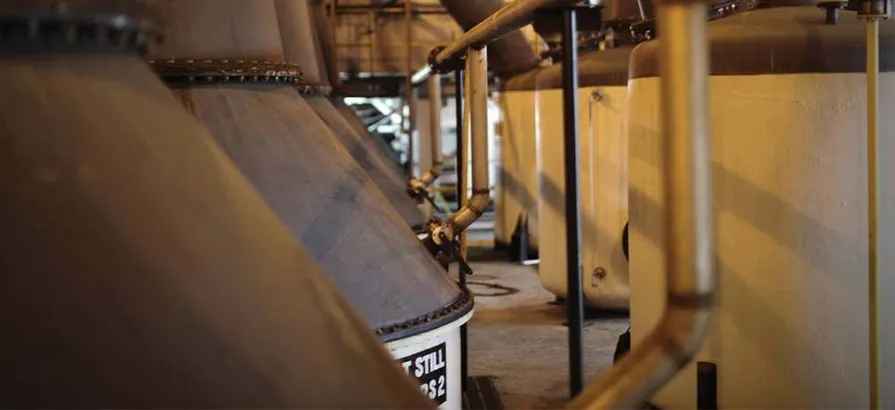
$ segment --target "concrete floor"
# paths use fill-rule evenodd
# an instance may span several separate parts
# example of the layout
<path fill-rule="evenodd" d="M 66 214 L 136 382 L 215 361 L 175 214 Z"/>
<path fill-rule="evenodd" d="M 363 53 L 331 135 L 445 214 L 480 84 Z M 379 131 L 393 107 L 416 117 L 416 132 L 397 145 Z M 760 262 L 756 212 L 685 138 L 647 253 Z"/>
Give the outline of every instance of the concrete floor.
<path fill-rule="evenodd" d="M 555 297 L 542 288 L 535 267 L 503 262 L 471 262 L 475 274 L 469 277 L 471 290 L 475 293 L 476 310 L 469 327 L 470 376 L 493 376 L 505 409 L 549 409 L 560 408 L 569 400 L 567 330 L 564 324 L 564 307 L 547 304 Z M 585 378 L 591 381 L 611 365 L 617 339 L 628 327 L 628 318 L 615 316 L 586 322 L 584 332 L 585 354 Z M 519 293 L 503 296 L 486 296 L 490 294 L 505 292 L 475 282 L 518 289 Z"/>

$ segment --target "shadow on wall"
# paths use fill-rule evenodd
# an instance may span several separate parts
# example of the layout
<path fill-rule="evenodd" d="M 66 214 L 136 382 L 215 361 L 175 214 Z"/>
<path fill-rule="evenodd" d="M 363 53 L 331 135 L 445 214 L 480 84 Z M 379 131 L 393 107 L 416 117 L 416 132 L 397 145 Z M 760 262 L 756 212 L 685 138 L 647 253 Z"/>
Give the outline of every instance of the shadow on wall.
<path fill-rule="evenodd" d="M 715 255 L 715 266 L 718 273 L 717 300 L 723 300 L 726 306 L 749 306 L 749 314 L 724 318 L 726 323 L 736 323 L 738 337 L 753 339 L 743 343 L 764 348 L 761 354 L 768 362 L 785 363 L 811 363 L 813 359 L 828 354 L 819 346 L 812 348 L 818 343 L 803 343 L 799 351 L 794 351 L 781 344 L 759 343 L 759 339 L 765 340 L 769 334 L 781 340 L 797 340 L 801 338 L 799 330 L 787 323 L 774 307 L 762 301 L 766 298 L 741 278 L 753 273 L 735 269 Z M 634 187 L 629 189 L 631 231 L 637 232 L 660 249 L 664 241 L 658 229 L 645 230 L 638 226 L 658 226 L 662 221 L 663 208 Z M 774 380 L 773 383 L 785 384 L 802 391 L 811 388 L 812 382 L 803 377 L 795 377 L 784 380 Z M 632 243 L 630 249 L 632 265 L 637 261 L 637 247 Z M 716 334 L 722 329 L 715 329 L 714 343 L 721 344 L 724 336 Z M 730 316 L 732 312 L 723 311 L 717 314 Z M 725 292 L 724 289 L 736 289 L 736 292 Z M 664 261 L 660 261 L 660 266 L 664 266 Z M 707 345 L 702 349 L 712 349 Z M 823 378 L 818 377 L 817 383 Z"/>
<path fill-rule="evenodd" d="M 829 388 L 830 378 L 813 372 L 804 365 L 832 356 L 827 347 L 815 340 L 808 340 L 804 329 L 792 318 L 783 317 L 778 310 L 797 311 L 823 302 L 795 297 L 788 299 L 779 297 L 779 292 L 792 292 L 789 288 L 772 289 L 777 295 L 773 299 L 781 303 L 769 303 L 767 295 L 747 279 L 755 275 L 780 275 L 782 279 L 791 272 L 754 272 L 728 265 L 717 253 L 724 250 L 724 242 L 717 241 L 716 266 L 718 274 L 718 300 L 722 300 L 727 308 L 719 313 L 723 317 L 728 337 L 746 338 L 752 341 L 742 343 L 762 349 L 760 354 L 765 363 L 781 363 L 780 369 L 772 374 L 765 370 L 760 371 L 761 376 L 778 378 L 767 383 L 791 385 L 796 391 L 809 392 Z M 789 250 L 794 261 L 810 266 L 814 271 L 830 275 L 817 280 L 831 282 L 826 287 L 835 289 L 842 280 L 832 277 L 828 260 L 836 256 L 814 253 L 815 257 L 803 257 L 808 249 L 838 249 L 844 254 L 855 255 L 865 251 L 861 244 L 845 238 L 839 233 L 788 204 L 780 198 L 745 179 L 713 160 L 714 209 L 718 210 L 717 227 L 734 217 L 739 222 L 746 223 L 762 233 L 764 237 Z M 641 190 L 629 184 L 630 229 L 659 249 L 663 249 L 666 241 L 662 234 L 664 208 Z M 644 153 L 631 149 L 631 159 L 652 164 L 656 163 L 656 153 Z M 747 372 L 752 364 L 734 359 L 728 367 Z M 640 135 L 652 141 L 655 130 L 641 130 L 630 135 Z M 725 336 L 716 328 L 712 343 L 721 345 Z M 631 243 L 631 261 L 637 263 L 637 246 Z M 768 335 L 772 335 L 781 343 L 768 343 Z M 661 270 L 665 261 L 656 261 Z M 795 265 L 794 270 L 807 270 Z M 640 274 L 659 275 L 664 273 L 644 273 Z M 811 232 L 810 237 L 802 232 Z M 713 349 L 707 345 L 703 349 Z"/>
<path fill-rule="evenodd" d="M 543 201 L 546 205 L 554 209 L 561 210 L 564 214 L 565 193 L 554 183 L 548 179 L 538 175 L 539 186 L 543 196 L 539 198 L 533 198 L 526 190 L 522 189 L 522 183 L 511 174 L 506 172 L 501 167 L 501 182 L 504 188 L 510 188 L 521 196 L 520 203 L 528 203 L 536 207 L 539 200 Z M 612 254 L 615 259 L 609 262 L 613 264 L 627 264 L 622 250 L 622 237 L 623 229 L 619 227 L 618 236 L 607 236 L 596 228 L 596 222 L 589 215 L 582 213 L 580 221 L 582 241 L 592 238 L 596 241 L 614 243 L 614 248 Z M 589 272 L 585 266 L 585 273 Z"/>

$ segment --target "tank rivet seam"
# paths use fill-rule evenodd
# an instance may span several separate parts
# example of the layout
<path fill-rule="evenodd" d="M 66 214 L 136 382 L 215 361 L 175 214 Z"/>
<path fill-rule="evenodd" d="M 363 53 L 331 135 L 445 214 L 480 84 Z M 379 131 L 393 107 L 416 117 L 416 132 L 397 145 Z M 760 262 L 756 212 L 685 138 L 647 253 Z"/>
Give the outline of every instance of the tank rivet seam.
<path fill-rule="evenodd" d="M 149 60 L 150 64 L 159 76 L 171 86 L 209 85 L 227 83 L 246 83 L 257 84 L 290 85 L 294 86 L 298 93 L 305 96 L 318 95 L 329 95 L 332 91 L 331 87 L 302 81 L 303 74 L 299 66 L 294 64 L 270 61 L 248 60 L 214 59 L 169 59 L 165 60 Z"/>
<path fill-rule="evenodd" d="M 448 316 L 457 311 L 464 311 L 471 307 L 473 299 L 470 292 L 466 287 L 462 287 L 462 293 L 456 299 L 446 306 L 439 310 L 425 315 L 396 324 L 382 327 L 375 330 L 376 334 L 382 336 L 396 333 L 402 330 L 406 330 L 417 326 L 429 323 Z"/>
<path fill-rule="evenodd" d="M 166 60 L 150 60 L 149 63 L 159 76 L 171 86 L 184 85 L 213 84 L 238 82 L 255 83 L 286 84 L 298 85 L 302 77 L 301 69 L 298 65 L 276 62 L 255 60 L 251 61 L 222 59 L 170 59 Z"/>
<path fill-rule="evenodd" d="M 163 37 L 146 21 L 120 14 L 81 13 L 83 14 L 26 12 L 13 14 L 0 14 L 0 44 L 16 46 L 94 46 L 115 47 L 134 50 L 144 54 L 151 45 L 160 41 Z"/>

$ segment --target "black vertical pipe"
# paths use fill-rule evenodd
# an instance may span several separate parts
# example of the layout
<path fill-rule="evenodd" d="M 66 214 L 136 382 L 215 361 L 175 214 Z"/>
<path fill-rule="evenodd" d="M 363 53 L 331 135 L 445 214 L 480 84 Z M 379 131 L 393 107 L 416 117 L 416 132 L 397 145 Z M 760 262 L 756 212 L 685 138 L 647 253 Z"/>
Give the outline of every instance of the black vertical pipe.
<path fill-rule="evenodd" d="M 717 365 L 710 362 L 697 362 L 697 410 L 718 410 L 717 387 Z"/>
<path fill-rule="evenodd" d="M 462 69 L 455 70 L 455 85 L 456 89 L 455 94 L 456 136 L 456 186 L 457 212 L 464 207 L 466 203 L 466 199 L 465 192 L 461 194 L 461 182 L 465 176 L 465 169 L 461 166 L 462 158 L 465 153 L 463 130 L 463 108 L 464 86 L 464 73 Z"/>
<path fill-rule="evenodd" d="M 413 123 L 413 119 L 410 115 L 410 111 L 408 111 L 407 122 L 407 127 L 404 129 L 407 133 L 408 137 L 408 142 L 406 155 L 407 161 L 405 164 L 405 173 L 407 178 L 415 178 L 414 165 L 414 158 Z M 413 110 L 410 106 L 413 102 L 412 97 L 405 97 L 409 98 L 406 103 L 406 108 L 409 110 Z M 412 96 L 412 91 L 408 92 L 408 96 Z M 402 124 L 403 126 L 403 119 Z"/>
<path fill-rule="evenodd" d="M 578 110 L 577 91 L 578 87 L 576 11 L 570 7 L 565 12 L 564 31 L 562 39 L 563 55 L 563 114 L 564 132 L 565 186 L 566 200 L 565 205 L 567 258 L 567 320 L 569 332 L 568 346 L 569 350 L 570 396 L 574 398 L 582 390 L 584 377 L 582 360 L 583 348 L 582 328 L 583 324 L 582 265 L 580 254 L 581 235 L 580 230 L 580 214 L 578 168 L 579 151 L 577 138 L 578 132 L 577 114 Z"/>
<path fill-rule="evenodd" d="M 457 209 L 458 211 L 466 205 L 466 192 L 461 192 L 462 182 L 465 175 L 462 158 L 465 154 L 463 116 L 464 78 L 462 69 L 455 70 L 455 81 L 456 89 L 455 93 L 456 125 L 456 187 Z M 468 367 L 468 348 L 467 325 L 463 324 L 460 328 L 461 372 L 461 392 L 467 392 Z M 458 276 L 461 286 L 465 288 L 467 285 L 466 271 L 460 266 L 458 266 Z"/>

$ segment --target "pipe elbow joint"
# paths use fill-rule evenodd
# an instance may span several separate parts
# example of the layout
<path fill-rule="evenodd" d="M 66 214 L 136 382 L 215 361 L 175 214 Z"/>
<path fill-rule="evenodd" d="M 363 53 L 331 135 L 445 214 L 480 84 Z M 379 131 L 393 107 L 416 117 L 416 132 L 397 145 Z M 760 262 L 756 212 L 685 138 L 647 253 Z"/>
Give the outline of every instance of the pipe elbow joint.
<path fill-rule="evenodd" d="M 473 194 L 469 201 L 469 206 L 474 209 L 474 210 L 480 218 L 483 213 L 490 202 L 490 189 L 486 188 L 484 189 L 473 189 Z"/>
<path fill-rule="evenodd" d="M 689 362 L 699 349 L 707 333 L 712 311 L 712 294 L 706 295 L 695 295 L 690 297 L 694 303 L 684 304 L 677 304 L 672 301 L 667 308 L 665 320 L 662 321 L 664 339 L 662 344 L 665 352 L 671 356 L 675 362 L 682 366 Z"/>
<path fill-rule="evenodd" d="M 430 196 L 430 187 L 440 175 L 444 165 L 440 162 L 436 162 L 430 170 L 426 171 L 423 175 L 418 178 L 413 178 L 408 182 L 407 193 L 419 203 Z"/>
<path fill-rule="evenodd" d="M 446 270 L 451 261 L 451 252 L 445 252 L 451 245 L 449 242 L 452 236 L 449 225 L 434 216 L 432 219 L 427 222 L 424 228 L 426 236 L 420 240 L 423 245 Z"/>
<path fill-rule="evenodd" d="M 408 195 L 412 198 L 419 204 L 423 203 L 425 199 L 429 197 L 429 184 L 425 183 L 422 178 L 412 178 L 408 183 L 406 191 Z"/>
<path fill-rule="evenodd" d="M 465 207 L 461 209 L 453 216 L 448 220 L 448 224 L 451 226 L 453 233 L 457 234 L 463 231 L 480 218 L 484 213 L 486 208 L 490 202 L 490 189 L 473 189 L 473 194 L 470 198 Z"/>
<path fill-rule="evenodd" d="M 426 187 L 431 186 L 440 176 L 443 169 L 443 162 L 435 162 L 431 168 L 423 174 L 420 178 L 415 180 L 420 184 Z"/>
<path fill-rule="evenodd" d="M 441 161 L 438 161 L 434 162 L 432 167 L 429 172 L 431 173 L 433 177 L 433 181 L 439 177 L 443 171 L 444 167 L 444 163 Z"/>
<path fill-rule="evenodd" d="M 460 55 L 453 57 L 448 60 L 440 62 L 438 60 L 438 55 L 448 47 L 444 45 L 438 45 L 430 53 L 427 59 L 428 64 L 434 73 L 441 74 L 446 74 L 458 69 L 462 69 L 464 63 L 465 57 Z"/>

